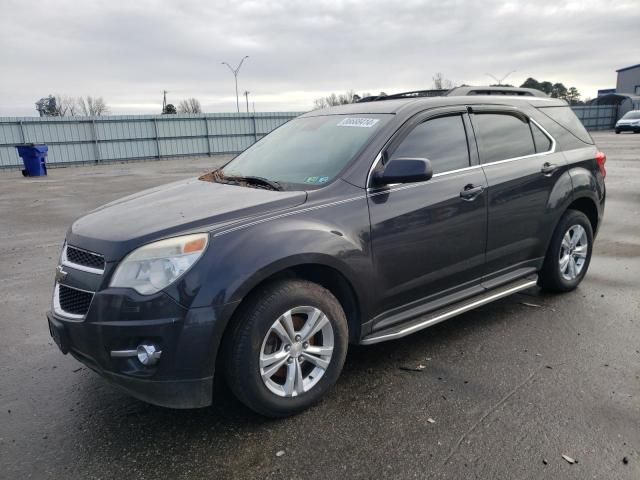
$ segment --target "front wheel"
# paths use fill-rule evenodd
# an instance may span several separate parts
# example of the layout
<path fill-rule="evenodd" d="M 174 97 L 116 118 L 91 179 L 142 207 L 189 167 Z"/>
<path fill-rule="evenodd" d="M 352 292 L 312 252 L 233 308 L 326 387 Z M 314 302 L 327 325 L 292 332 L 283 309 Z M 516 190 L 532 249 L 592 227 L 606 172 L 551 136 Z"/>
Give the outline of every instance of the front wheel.
<path fill-rule="evenodd" d="M 620 130 L 616 129 L 615 128 L 615 133 L 618 134 L 620 134 Z"/>
<path fill-rule="evenodd" d="M 346 318 L 340 303 L 329 291 L 317 284 L 302 280 L 288 280 L 269 285 L 256 292 L 241 308 L 230 336 L 226 338 L 224 367 L 228 384 L 237 398 L 254 411 L 268 417 L 284 417 L 300 412 L 318 401 L 336 381 L 341 372 L 345 360 L 348 344 L 348 331 Z"/>
<path fill-rule="evenodd" d="M 540 273 L 540 285 L 547 290 L 559 292 L 567 292 L 576 288 L 585 276 L 590 262 L 593 244 L 593 230 L 590 222 L 584 213 L 576 210 L 567 210 L 561 218 L 554 233 L 544 261 L 543 267 Z"/>

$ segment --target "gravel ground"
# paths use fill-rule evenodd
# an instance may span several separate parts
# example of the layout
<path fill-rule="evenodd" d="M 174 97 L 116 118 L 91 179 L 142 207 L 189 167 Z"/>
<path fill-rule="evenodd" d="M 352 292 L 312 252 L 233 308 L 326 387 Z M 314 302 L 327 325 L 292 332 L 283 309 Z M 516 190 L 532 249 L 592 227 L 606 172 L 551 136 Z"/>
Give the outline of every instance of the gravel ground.
<path fill-rule="evenodd" d="M 44 315 L 49 306 L 53 275 L 65 231 L 74 218 L 99 205 L 138 190 L 204 172 L 224 160 L 219 157 L 55 169 L 44 179 L 24 179 L 15 171 L 0 174 L 0 434 L 0 478 L 175 478 L 489 478 L 640 479 L 640 135 L 617 135 L 606 131 L 593 136 L 608 156 L 608 194 L 606 212 L 588 275 L 578 290 L 564 295 L 544 294 L 535 289 L 496 302 L 409 337 L 393 342 L 350 349 L 343 375 L 326 399 L 314 408 L 289 420 L 271 421 L 256 416 L 234 401 L 224 386 L 217 387 L 215 406 L 201 410 L 177 411 L 150 406 L 127 396 L 68 356 L 63 356 L 49 337 Z M 577 460 L 573 465 L 562 458 L 563 454 Z M 419 371 L 406 370 L 420 365 L 427 367 Z"/>

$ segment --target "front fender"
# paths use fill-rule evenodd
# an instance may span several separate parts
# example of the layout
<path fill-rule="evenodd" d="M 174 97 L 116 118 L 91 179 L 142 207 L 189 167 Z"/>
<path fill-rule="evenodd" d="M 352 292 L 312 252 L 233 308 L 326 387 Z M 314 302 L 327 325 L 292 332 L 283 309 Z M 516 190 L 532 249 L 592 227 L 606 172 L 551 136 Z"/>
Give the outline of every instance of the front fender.
<path fill-rule="evenodd" d="M 364 197 L 355 201 L 283 217 L 214 235 L 208 253 L 208 271 L 206 279 L 195 300 L 193 306 L 221 305 L 240 301 L 257 285 L 271 276 L 288 268 L 308 264 L 317 264 L 332 268 L 341 273 L 351 285 L 357 296 L 364 296 L 366 291 L 362 279 L 372 279 L 372 266 L 369 245 L 369 222 L 366 201 Z"/>

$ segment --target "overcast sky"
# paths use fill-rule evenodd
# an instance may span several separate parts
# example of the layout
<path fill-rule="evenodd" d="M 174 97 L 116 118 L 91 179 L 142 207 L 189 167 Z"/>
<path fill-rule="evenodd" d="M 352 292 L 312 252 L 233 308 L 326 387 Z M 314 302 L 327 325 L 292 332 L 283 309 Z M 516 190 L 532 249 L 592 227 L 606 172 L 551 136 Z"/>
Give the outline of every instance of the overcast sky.
<path fill-rule="evenodd" d="M 360 92 L 392 92 L 431 88 L 433 75 L 438 71 L 459 84 L 489 84 L 488 72 L 500 77 L 516 69 L 506 81 L 518 85 L 529 76 L 577 87 L 584 97 L 594 97 L 598 88 L 615 87 L 616 69 L 640 63 L 640 0 L 592 1 L 535 0 L 523 1 L 479 0 L 455 1 L 317 1 L 130 0 L 88 1 L 0 0 L 0 116 L 35 115 L 34 102 L 47 94 L 103 96 L 114 114 L 160 113 L 163 89 L 169 90 L 168 100 L 176 104 L 185 97 L 198 97 L 206 112 L 235 111 L 234 77 L 221 61 L 235 64 L 245 55 L 250 55 L 239 75 L 239 91 L 248 90 L 256 111 L 309 110 L 317 97 L 350 89 Z"/>

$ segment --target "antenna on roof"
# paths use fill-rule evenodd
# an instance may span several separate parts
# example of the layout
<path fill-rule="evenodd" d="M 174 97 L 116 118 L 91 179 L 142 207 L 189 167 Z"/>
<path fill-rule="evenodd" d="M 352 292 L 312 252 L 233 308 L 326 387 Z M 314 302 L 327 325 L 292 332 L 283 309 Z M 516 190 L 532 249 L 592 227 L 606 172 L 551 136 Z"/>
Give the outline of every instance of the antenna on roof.
<path fill-rule="evenodd" d="M 484 74 L 492 78 L 496 81 L 498 86 L 501 86 L 506 78 L 508 78 L 511 74 L 516 72 L 516 70 L 512 70 L 514 71 L 511 71 L 502 77 L 501 78 L 497 78 L 497 77 L 490 73 L 486 73 Z"/>

